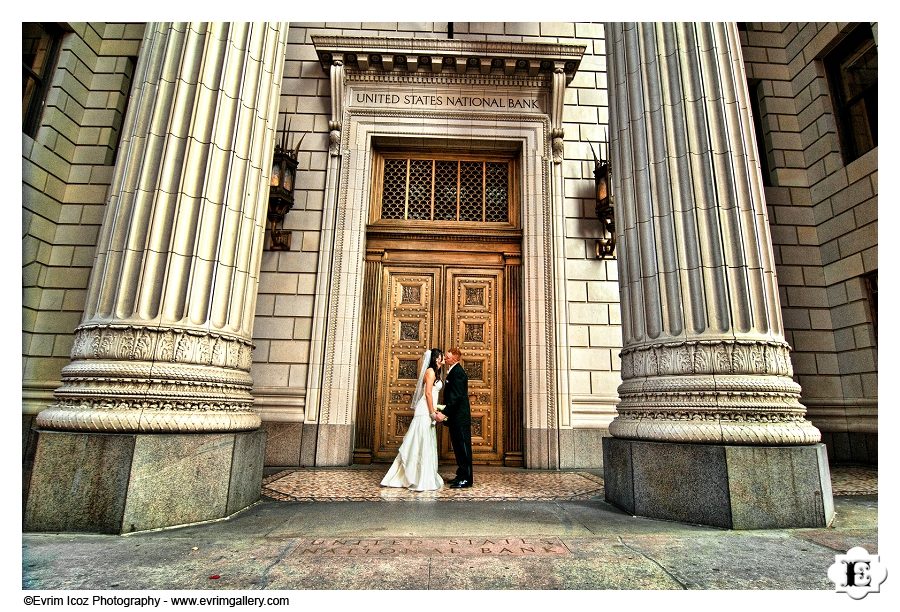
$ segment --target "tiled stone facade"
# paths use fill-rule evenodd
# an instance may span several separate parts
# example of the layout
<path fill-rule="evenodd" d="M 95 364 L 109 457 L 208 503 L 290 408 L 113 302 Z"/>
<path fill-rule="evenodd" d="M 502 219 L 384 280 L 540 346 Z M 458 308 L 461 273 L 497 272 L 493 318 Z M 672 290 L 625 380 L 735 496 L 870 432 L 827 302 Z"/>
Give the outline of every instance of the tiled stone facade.
<path fill-rule="evenodd" d="M 32 450 L 28 428 L 35 415 L 53 401 L 52 390 L 59 386 L 61 368 L 68 364 L 76 327 L 82 319 L 88 280 L 94 261 L 96 245 L 114 165 L 135 64 L 145 24 L 125 23 L 68 23 L 71 32 L 64 34 L 55 71 L 51 78 L 40 128 L 34 139 L 23 133 L 23 219 L 23 320 L 23 408 L 26 457 Z"/>
<path fill-rule="evenodd" d="M 877 147 L 847 165 L 843 163 L 831 96 L 821 59 L 853 24 L 831 23 L 750 23 L 741 35 L 748 80 L 759 83 L 759 104 L 771 182 L 766 193 L 787 340 L 792 346 L 795 377 L 801 385 L 808 417 L 820 430 L 832 461 L 876 462 L 877 458 L 877 351 L 873 314 L 863 274 L 877 272 Z M 877 24 L 872 25 L 877 43 Z"/>
<path fill-rule="evenodd" d="M 70 23 L 74 32 L 64 37 L 56 71 L 47 98 L 41 127 L 34 139 L 23 134 L 23 326 L 24 380 L 58 381 L 60 368 L 67 364 L 75 326 L 80 322 L 84 301 L 84 292 L 93 261 L 95 246 L 110 181 L 136 57 L 144 28 L 142 24 Z"/>

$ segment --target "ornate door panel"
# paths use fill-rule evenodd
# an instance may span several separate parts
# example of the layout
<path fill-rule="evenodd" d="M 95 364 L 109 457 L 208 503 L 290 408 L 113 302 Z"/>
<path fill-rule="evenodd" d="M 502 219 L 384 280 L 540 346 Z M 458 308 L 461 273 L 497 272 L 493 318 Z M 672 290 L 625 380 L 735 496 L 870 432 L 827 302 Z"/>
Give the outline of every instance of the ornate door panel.
<path fill-rule="evenodd" d="M 377 408 L 375 412 L 376 423 L 374 456 L 378 459 L 393 460 L 414 413 L 409 407 L 421 366 L 421 357 L 439 336 L 437 321 L 441 318 L 442 271 L 440 267 L 427 268 L 391 267 L 385 266 L 383 276 L 381 315 L 381 337 L 376 349 L 377 353 L 376 377 L 378 388 L 375 397 Z"/>
<path fill-rule="evenodd" d="M 503 296 L 503 270 L 436 265 L 415 267 L 385 264 L 382 269 L 381 303 L 379 307 L 378 340 L 374 343 L 376 391 L 367 395 L 374 404 L 374 410 L 368 412 L 375 422 L 371 455 L 373 460 L 392 461 L 413 416 L 410 404 L 421 366 L 421 355 L 431 347 L 449 348 L 455 345 L 463 351 L 462 364 L 469 377 L 469 396 L 472 413 L 473 460 L 480 463 L 501 463 L 503 459 L 503 378 L 500 370 L 503 363 L 503 336 L 500 313 Z M 446 430 L 441 427 L 440 454 L 442 461 L 452 462 L 454 458 Z"/>
<path fill-rule="evenodd" d="M 445 320 L 446 338 L 445 347 L 458 346 L 462 353 L 461 364 L 469 378 L 469 398 L 471 407 L 473 460 L 481 462 L 498 462 L 502 460 L 502 421 L 504 400 L 501 370 L 503 346 L 499 312 L 504 301 L 503 294 L 502 270 L 449 267 L 445 270 L 446 302 L 449 311 Z M 453 457 L 448 434 L 441 439 L 441 455 L 449 460 Z"/>

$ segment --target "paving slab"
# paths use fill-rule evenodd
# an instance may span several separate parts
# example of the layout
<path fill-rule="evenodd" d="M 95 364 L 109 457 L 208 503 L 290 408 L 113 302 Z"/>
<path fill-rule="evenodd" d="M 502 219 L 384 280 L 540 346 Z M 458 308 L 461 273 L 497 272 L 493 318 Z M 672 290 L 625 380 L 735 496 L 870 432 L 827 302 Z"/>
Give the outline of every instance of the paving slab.
<path fill-rule="evenodd" d="M 733 531 L 629 516 L 600 500 L 491 502 L 485 501 L 402 503 L 374 502 L 295 502 L 263 501 L 227 520 L 179 528 L 138 533 L 125 536 L 35 533 L 23 534 L 22 585 L 23 589 L 60 590 L 224 589 L 228 590 L 291 589 L 399 590 L 618 589 L 813 589 L 834 590 L 825 573 L 837 552 L 877 542 L 877 498 L 870 496 L 836 497 L 837 518 L 832 528 L 810 529 Z"/>

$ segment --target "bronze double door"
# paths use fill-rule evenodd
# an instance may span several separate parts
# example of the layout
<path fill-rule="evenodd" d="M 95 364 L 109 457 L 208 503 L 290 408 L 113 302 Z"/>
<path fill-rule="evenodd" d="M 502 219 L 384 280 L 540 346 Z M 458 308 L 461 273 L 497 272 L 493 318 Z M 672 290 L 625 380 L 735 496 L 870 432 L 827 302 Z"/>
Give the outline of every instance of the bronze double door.
<path fill-rule="evenodd" d="M 510 420 L 521 419 L 521 411 L 511 408 L 521 393 L 510 384 L 521 384 L 518 376 L 509 376 L 509 369 L 519 370 L 509 357 L 518 352 L 517 320 L 517 312 L 507 313 L 512 301 L 514 311 L 518 310 L 510 293 L 510 260 L 499 254 L 462 253 L 447 255 L 433 250 L 403 251 L 369 257 L 366 272 L 361 371 L 355 458 L 357 462 L 393 460 L 412 419 L 413 411 L 410 405 L 425 351 L 434 346 L 445 350 L 456 345 L 462 352 L 461 364 L 468 376 L 472 421 L 473 461 L 480 464 L 516 464 L 520 454 L 515 433 L 520 424 Z M 451 463 L 454 459 L 446 427 L 439 430 L 439 454 L 442 461 Z"/>

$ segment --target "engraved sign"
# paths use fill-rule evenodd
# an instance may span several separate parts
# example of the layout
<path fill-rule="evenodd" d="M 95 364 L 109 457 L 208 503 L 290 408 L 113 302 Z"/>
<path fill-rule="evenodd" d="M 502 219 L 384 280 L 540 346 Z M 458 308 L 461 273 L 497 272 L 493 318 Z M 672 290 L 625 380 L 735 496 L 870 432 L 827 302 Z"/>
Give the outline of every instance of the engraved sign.
<path fill-rule="evenodd" d="M 401 109 L 413 110 L 418 109 L 483 112 L 488 111 L 500 112 L 539 113 L 544 112 L 544 95 L 536 91 L 497 91 L 495 87 L 488 90 L 463 92 L 457 90 L 437 93 L 432 92 L 403 90 L 387 91 L 370 91 L 359 88 L 351 88 L 349 105 L 359 107 Z"/>
<path fill-rule="evenodd" d="M 292 556 L 319 556 L 324 557 L 343 556 L 394 557 L 402 556 L 423 557 L 450 555 L 465 556 L 549 556 L 571 555 L 570 551 L 558 537 L 501 537 L 459 538 L 319 538 L 301 539 Z"/>

